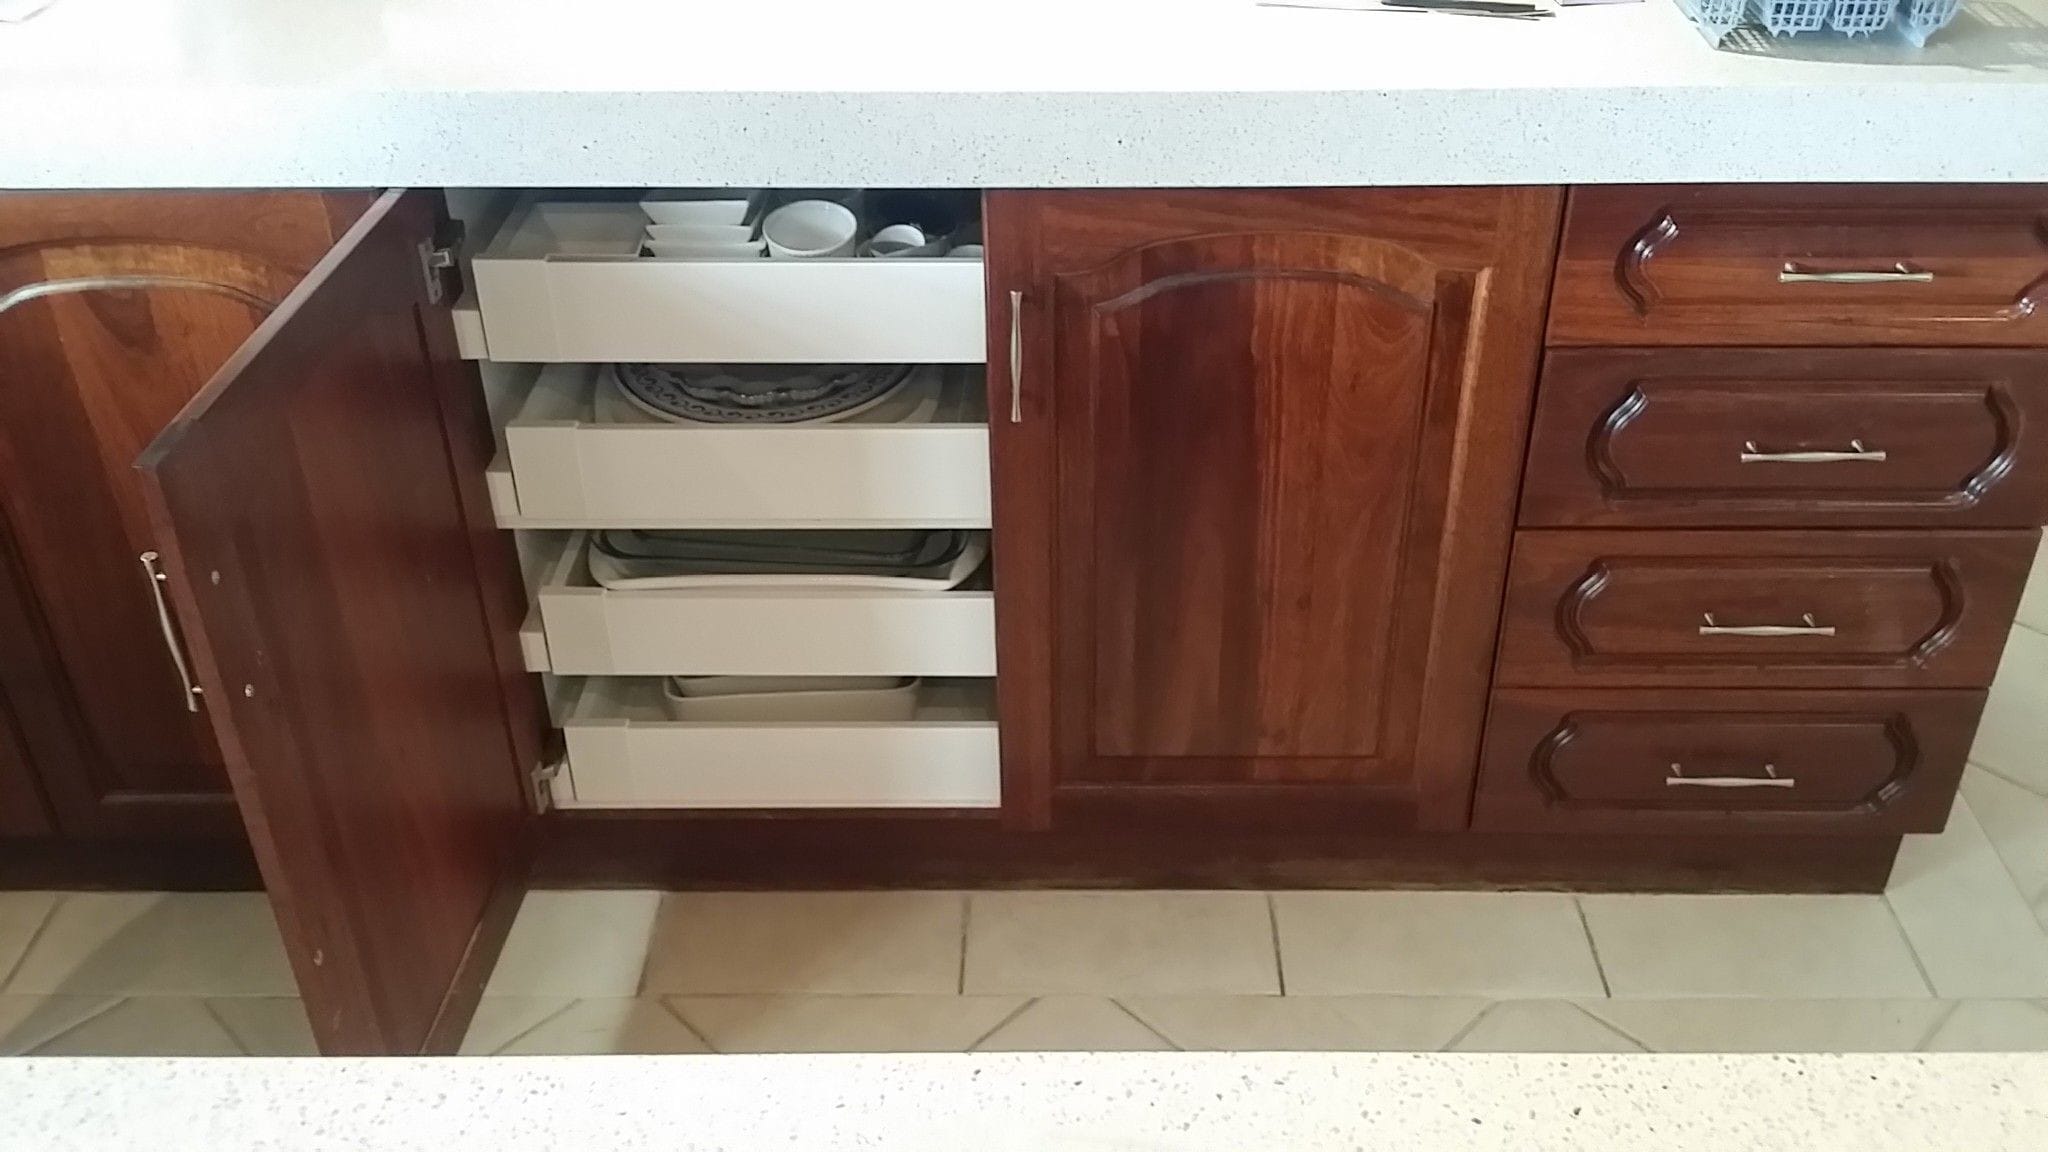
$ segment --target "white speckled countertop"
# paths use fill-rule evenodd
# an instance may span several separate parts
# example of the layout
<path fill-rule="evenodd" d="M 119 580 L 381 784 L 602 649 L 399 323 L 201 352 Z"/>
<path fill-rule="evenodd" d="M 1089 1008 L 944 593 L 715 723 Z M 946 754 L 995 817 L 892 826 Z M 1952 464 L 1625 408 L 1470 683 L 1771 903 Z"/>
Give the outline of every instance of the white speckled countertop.
<path fill-rule="evenodd" d="M 149 1149 L 153 1152 L 236 1152 L 243 1149 L 459 1152 L 804 1149 L 886 1148 L 894 1152 L 1058 1152 L 1069 1149 L 1281 1150 L 1394 1149 L 1411 1152 L 2037 1152 L 2048 1145 L 2048 1055 L 1716 1056 L 1281 1054 L 1054 1054 L 510 1058 L 417 1060 L 0 1060 L 0 1149 Z"/>
<path fill-rule="evenodd" d="M 64 0 L 25 24 L 0 26 L 0 187 L 761 184 L 1031 186 L 1827 180 L 2048 180 L 2048 0 L 1977 0 L 1928 52 L 1797 39 L 1758 55 L 1711 51 L 1669 0 L 1570 10 L 1548 23 L 1264 8 L 1245 0 L 863 0 L 759 0 L 720 4 L 663 0 Z"/>

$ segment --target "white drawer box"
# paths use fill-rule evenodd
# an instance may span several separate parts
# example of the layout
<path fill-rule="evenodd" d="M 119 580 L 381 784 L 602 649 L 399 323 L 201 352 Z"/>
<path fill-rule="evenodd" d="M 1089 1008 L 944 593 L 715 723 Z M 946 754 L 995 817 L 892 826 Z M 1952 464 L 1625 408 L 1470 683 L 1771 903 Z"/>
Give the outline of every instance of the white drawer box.
<path fill-rule="evenodd" d="M 491 243 L 472 260 L 472 276 L 487 358 L 497 361 L 816 362 L 972 363 L 986 360 L 985 295 L 981 260 L 940 258 L 705 261 L 633 256 L 646 219 L 636 204 L 528 202 L 515 209 Z"/>
<path fill-rule="evenodd" d="M 537 591 L 548 665 L 558 675 L 877 675 L 983 677 L 995 675 L 994 594 L 983 590 L 958 591 L 739 589 L 616 591 L 598 586 L 587 571 L 584 533 L 575 533 Z"/>
<path fill-rule="evenodd" d="M 552 365 L 541 373 L 520 411 L 504 428 L 510 485 L 493 478 L 494 509 L 502 526 L 529 528 L 628 527 L 650 528 L 903 527 L 987 528 L 990 523 L 989 433 L 978 379 L 971 370 L 951 369 L 939 389 L 938 422 L 897 424 L 856 421 L 787 427 L 607 421 L 592 404 L 597 390 L 614 388 L 602 370 L 590 365 Z"/>
<path fill-rule="evenodd" d="M 991 690 L 989 682 L 927 683 L 921 690 L 918 715 L 910 721 L 853 723 L 693 723 L 670 720 L 662 707 L 659 680 L 594 678 L 585 681 L 564 725 L 569 763 L 553 783 L 554 802 L 562 808 L 994 808 L 1000 805 L 1000 764 Z"/>

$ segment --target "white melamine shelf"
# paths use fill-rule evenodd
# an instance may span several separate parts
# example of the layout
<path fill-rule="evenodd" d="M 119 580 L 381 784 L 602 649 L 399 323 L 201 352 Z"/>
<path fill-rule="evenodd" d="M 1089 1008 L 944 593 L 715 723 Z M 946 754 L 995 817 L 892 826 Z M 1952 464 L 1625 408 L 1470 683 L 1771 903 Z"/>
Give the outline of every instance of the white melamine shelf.
<path fill-rule="evenodd" d="M 987 590 L 731 589 L 616 591 L 597 586 L 587 570 L 584 532 L 571 535 L 537 590 L 548 670 L 562 675 L 880 675 L 982 677 L 995 675 L 994 595 Z M 530 661 L 542 645 L 522 645 Z"/>
<path fill-rule="evenodd" d="M 634 255 L 646 219 L 636 203 L 527 201 L 516 208 L 493 240 L 470 264 L 485 351 L 489 360 L 555 362 L 604 361 L 781 363 L 832 362 L 977 363 L 987 359 L 983 262 L 975 258 L 686 260 Z"/>
<path fill-rule="evenodd" d="M 498 524 L 510 528 L 636 527 L 641 528 L 987 528 L 990 522 L 989 431 L 978 369 L 936 369 L 939 412 L 927 423 L 881 423 L 888 406 L 876 410 L 876 417 L 827 424 L 729 426 L 664 422 L 632 410 L 625 419 L 600 414 L 593 397 L 613 387 L 605 370 L 593 365 L 552 365 L 541 372 L 521 409 L 505 428 L 505 457 L 491 467 L 489 487 Z"/>
<path fill-rule="evenodd" d="M 729 809 L 860 808 L 994 808 L 1000 805 L 999 752 L 991 681 L 928 682 L 921 687 L 917 715 L 909 721 L 692 723 L 671 720 L 663 706 L 658 678 L 593 678 L 583 681 L 563 726 L 569 760 L 553 784 L 554 801 L 561 808 L 700 808 Z"/>

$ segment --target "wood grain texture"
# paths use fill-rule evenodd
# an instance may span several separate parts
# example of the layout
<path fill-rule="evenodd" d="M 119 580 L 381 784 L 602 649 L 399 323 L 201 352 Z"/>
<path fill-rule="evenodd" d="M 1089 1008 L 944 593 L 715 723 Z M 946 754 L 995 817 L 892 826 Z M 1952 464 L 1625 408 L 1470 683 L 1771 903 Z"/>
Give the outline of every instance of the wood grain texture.
<path fill-rule="evenodd" d="M 1608 526 L 2021 527 L 2048 520 L 2048 451 L 2038 441 L 2048 420 L 2048 351 L 1995 349 L 1683 349 L 1559 349 L 1546 358 L 1531 436 L 1521 515 L 1523 526 Z M 1883 458 L 1798 463 L 1744 460 L 1744 455 L 1856 451 Z"/>
<path fill-rule="evenodd" d="M 1473 824 L 1481 831 L 1836 833 L 1857 835 L 1939 831 L 1945 824 L 1985 696 L 1980 692 L 1551 691 L 1515 689 L 1494 694 Z M 1683 778 L 1790 781 L 1784 786 L 1714 787 L 1668 783 Z"/>
<path fill-rule="evenodd" d="M 419 247 L 435 232 L 439 195 L 392 192 L 375 205 L 147 451 L 141 465 L 170 579 L 209 700 L 226 702 L 211 713 L 316 1035 L 324 1053 L 418 1052 L 446 1023 L 462 975 L 496 950 L 502 926 L 485 918 L 495 896 L 517 879 L 524 808 L 520 738 L 512 733 L 493 617 L 483 600 L 444 404 L 482 404 L 481 392 L 435 387 L 452 336 L 427 332 L 448 317 L 427 305 Z"/>
<path fill-rule="evenodd" d="M 1754 185 L 1576 186 L 1568 206 L 1550 315 L 1549 340 L 1554 345 L 1753 344 L 1758 345 L 2048 345 L 2048 187 L 2037 185 Z M 1781 272 L 1884 271 L 1899 266 L 1933 275 L 1927 283 L 1780 283 Z"/>
<path fill-rule="evenodd" d="M 1897 836 L 1706 834 L 1391 834 L 1360 835 L 1356 827 L 1223 835 L 1067 819 L 1051 831 L 1008 831 L 991 820 L 751 817 L 556 813 L 543 818 L 532 880 L 546 887 L 765 888 L 1252 888 L 1491 887 L 1610 891 L 1878 892 L 1884 888 L 1898 843 Z"/>
<path fill-rule="evenodd" d="M 130 468 L 135 457 L 331 245 L 359 197 L 302 192 L 254 193 L 0 194 L 0 428 L 0 510 L 14 541 L 27 613 L 13 616 L 0 645 L 0 685 L 17 703 L 25 739 L 66 834 L 99 837 L 242 837 L 206 716 L 191 712 L 160 631 L 156 605 L 138 555 L 152 546 L 139 485 Z"/>
<path fill-rule="evenodd" d="M 1517 536 L 1505 603 L 1496 685 L 1543 687 L 1986 687 L 1992 680 L 2038 547 L 2038 532 L 1526 531 Z M 1759 636 L 1702 633 L 1701 628 L 1761 626 L 1833 628 L 1833 634 Z"/>
<path fill-rule="evenodd" d="M 1463 822 L 1533 362 L 1557 196 L 1545 189 L 989 194 L 992 310 L 991 411 L 1008 411 L 1008 291 L 1022 291 L 1022 422 L 995 425 L 999 689 L 1004 724 L 1006 809 L 1027 805 L 1026 825 L 1119 788 L 1197 821 L 1314 802 L 1286 787 L 1347 790 L 1376 827 L 1453 827 Z"/>

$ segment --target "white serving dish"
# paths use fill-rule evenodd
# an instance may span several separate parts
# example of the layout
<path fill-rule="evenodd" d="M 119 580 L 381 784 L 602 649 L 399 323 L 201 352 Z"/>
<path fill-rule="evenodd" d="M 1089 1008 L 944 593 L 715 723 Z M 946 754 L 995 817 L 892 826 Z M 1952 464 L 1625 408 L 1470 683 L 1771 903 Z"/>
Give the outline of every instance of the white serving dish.
<path fill-rule="evenodd" d="M 645 248 L 653 257 L 695 260 L 741 260 L 761 258 L 765 250 L 764 242 L 752 241 L 738 243 L 718 242 L 667 241 L 650 239 L 645 242 Z"/>
<path fill-rule="evenodd" d="M 544 652 L 551 672 L 561 675 L 758 675 L 979 677 L 995 675 L 995 629 L 993 594 L 981 589 L 950 590 L 734 587 L 619 591 L 598 586 L 587 571 L 585 533 L 570 533 L 561 552 L 545 565 L 534 597 L 540 610 L 544 644 L 523 644 L 529 661 Z"/>
<path fill-rule="evenodd" d="M 978 369 L 937 369 L 894 401 L 842 422 L 779 426 L 743 426 L 669 422 L 647 415 L 618 396 L 597 365 L 549 365 L 541 373 L 505 430 L 505 466 L 489 473 L 494 509 L 504 527 L 947 527 L 986 528 L 991 522 L 989 435 Z"/>
<path fill-rule="evenodd" d="M 996 808 L 1001 803 L 1000 758 L 991 680 L 926 682 L 921 685 L 908 720 L 817 722 L 770 720 L 738 722 L 681 722 L 667 717 L 659 680 L 632 678 L 590 678 L 576 687 L 563 724 L 568 761 L 552 784 L 554 801 L 561 808 L 851 809 Z"/>
<path fill-rule="evenodd" d="M 691 225 L 657 224 L 649 224 L 645 230 L 648 240 L 672 241 L 712 245 L 741 245 L 754 241 L 756 237 L 751 226 L 740 224 Z"/>
<path fill-rule="evenodd" d="M 945 568 L 903 575 L 801 573 L 646 575 L 642 566 L 610 556 L 591 547 L 587 563 L 592 578 L 605 588 L 616 591 L 717 589 L 754 590 L 791 589 L 840 589 L 944 591 L 954 589 L 972 577 L 987 559 L 989 548 L 988 533 L 975 531 L 959 555 Z"/>
<path fill-rule="evenodd" d="M 638 256 L 647 220 L 636 203 L 560 204 L 534 200 L 517 207 L 471 266 L 486 359 L 525 362 L 976 363 L 986 361 L 987 336 L 982 262 L 974 260 L 770 259 L 688 259 Z"/>
<path fill-rule="evenodd" d="M 641 200 L 639 207 L 648 219 L 659 225 L 743 225 L 747 220 L 759 192 L 753 190 L 731 189 L 669 189 L 649 191 Z"/>
<path fill-rule="evenodd" d="M 670 718 L 681 721 L 726 722 L 901 722 L 914 718 L 921 679 L 915 678 L 860 678 L 832 686 L 789 690 L 722 691 L 694 694 L 674 678 L 663 679 L 663 700 Z M 803 677 L 778 678 L 756 677 L 716 677 L 703 679 L 750 681 L 762 686 L 779 679 L 817 686 L 841 678 Z"/>

